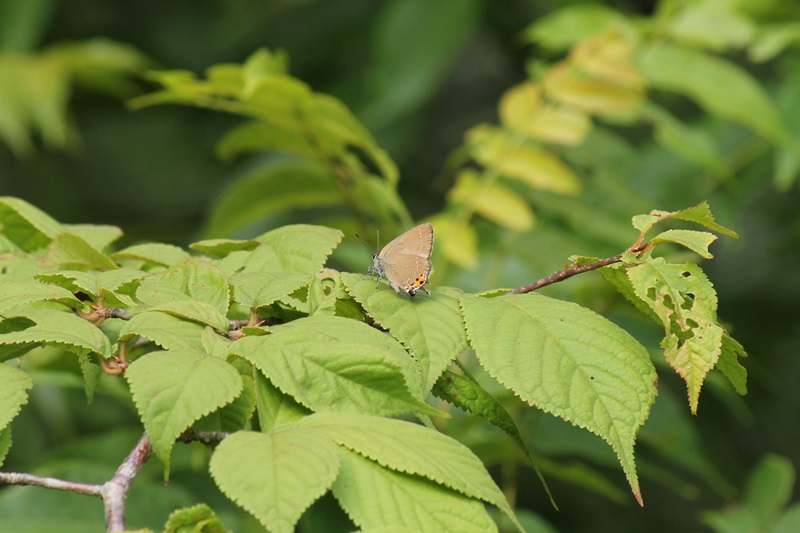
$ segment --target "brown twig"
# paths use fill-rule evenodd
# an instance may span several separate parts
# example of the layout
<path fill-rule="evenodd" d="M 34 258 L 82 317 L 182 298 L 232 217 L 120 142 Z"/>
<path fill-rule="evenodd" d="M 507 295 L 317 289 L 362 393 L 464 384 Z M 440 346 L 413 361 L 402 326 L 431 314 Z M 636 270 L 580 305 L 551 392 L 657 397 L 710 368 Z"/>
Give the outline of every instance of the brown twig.
<path fill-rule="evenodd" d="M 561 270 L 537 281 L 510 291 L 505 294 L 523 294 L 534 291 L 542 287 L 565 280 L 575 275 L 607 266 L 620 261 L 625 253 L 621 253 L 614 256 L 591 263 Z M 633 253 L 639 255 L 645 251 L 649 245 L 642 245 L 638 242 L 627 250 Z"/>

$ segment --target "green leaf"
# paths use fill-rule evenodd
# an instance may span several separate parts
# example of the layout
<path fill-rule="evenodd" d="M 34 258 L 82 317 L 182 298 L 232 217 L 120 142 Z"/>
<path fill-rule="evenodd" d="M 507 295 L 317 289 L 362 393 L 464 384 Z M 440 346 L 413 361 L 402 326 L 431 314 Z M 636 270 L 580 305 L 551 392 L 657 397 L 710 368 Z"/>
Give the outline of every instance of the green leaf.
<path fill-rule="evenodd" d="M 38 274 L 36 278 L 45 282 L 60 286 L 74 293 L 81 292 L 93 298 L 96 303 L 100 298 L 113 297 L 120 303 L 128 305 L 133 303 L 131 299 L 125 295 L 116 292 L 121 286 L 141 278 L 147 274 L 143 271 L 125 268 L 106 271 L 97 271 L 83 272 L 75 270 Z M 107 306 L 111 302 L 106 302 Z"/>
<path fill-rule="evenodd" d="M 184 302 L 188 301 L 208 304 L 206 311 L 198 313 L 196 317 L 199 321 L 204 321 L 201 317 L 211 313 L 215 313 L 217 322 L 221 324 L 228 310 L 230 295 L 226 276 L 220 269 L 206 262 L 198 260 L 190 260 L 165 270 L 153 273 L 142 280 L 136 292 L 137 298 L 144 304 L 156 307 L 177 302 Z"/>
<path fill-rule="evenodd" d="M 730 382 L 736 391 L 741 395 L 747 394 L 747 370 L 739 363 L 739 358 L 747 357 L 747 354 L 741 344 L 730 336 L 727 332 L 723 332 L 722 343 L 720 356 L 715 368 L 721 372 Z"/>
<path fill-rule="evenodd" d="M 88 404 L 92 403 L 94 398 L 94 394 L 103 371 L 99 365 L 93 363 L 89 355 L 87 354 L 77 354 L 81 370 L 84 380 L 84 389 Z"/>
<path fill-rule="evenodd" d="M 744 502 L 744 505 L 754 512 L 758 518 L 758 522 L 765 528 L 774 523 L 785 505 L 791 501 L 796 478 L 795 468 L 788 458 L 772 454 L 768 454 L 760 463 L 748 481 Z"/>
<path fill-rule="evenodd" d="M 235 274 L 230 277 L 235 301 L 247 307 L 254 309 L 267 306 L 288 295 L 308 283 L 309 279 L 307 275 L 293 274 L 286 274 L 282 272 L 260 271 L 249 269 L 244 272 Z"/>
<path fill-rule="evenodd" d="M 771 454 L 764 458 L 749 478 L 744 499 L 741 505 L 720 511 L 706 513 L 703 520 L 715 531 L 725 533 L 746 533 L 752 531 L 769 531 L 773 532 L 784 531 L 775 524 L 785 527 L 792 522 L 800 523 L 800 515 L 796 505 L 781 517 L 781 511 L 790 499 L 796 475 L 791 461 L 784 457 Z M 791 527 L 787 532 L 795 530 Z"/>
<path fill-rule="evenodd" d="M 97 250 L 103 250 L 122 237 L 123 233 L 119 227 L 109 225 L 87 224 L 62 224 L 63 229 L 67 233 L 75 235 L 88 242 L 91 246 Z"/>
<path fill-rule="evenodd" d="M 119 333 L 119 339 L 123 341 L 137 335 L 150 340 L 159 346 L 167 350 L 184 351 L 205 351 L 202 338 L 205 327 L 201 324 L 187 320 L 165 313 L 154 311 L 147 311 L 136 315 L 130 320 L 125 322 Z"/>
<path fill-rule="evenodd" d="M 362 276 L 354 274 L 342 274 L 342 279 L 350 293 L 379 324 L 386 329 L 410 351 L 422 369 L 423 393 L 429 392 L 447 366 L 468 346 L 457 300 L 447 295 L 435 292 L 428 296 L 412 299 L 398 295 L 386 285 L 376 291 L 374 280 L 364 280 Z"/>
<path fill-rule="evenodd" d="M 526 41 L 538 44 L 546 48 L 561 50 L 565 49 L 576 43 L 592 36 L 620 26 L 628 26 L 630 22 L 627 18 L 617 11 L 601 5 L 591 4 L 583 4 L 567 6 L 539 19 L 525 30 L 523 36 Z"/>
<path fill-rule="evenodd" d="M 84 270 L 112 270 L 117 268 L 116 264 L 107 256 L 95 248 L 85 240 L 77 235 L 62 233 L 57 235 L 49 245 L 47 260 L 63 269 Z"/>
<path fill-rule="evenodd" d="M 323 269 L 312 278 L 308 287 L 307 308 L 309 315 L 333 315 L 360 320 L 363 316 L 363 310 L 355 303 L 346 290 L 339 272 L 331 269 Z"/>
<path fill-rule="evenodd" d="M 596 434 L 609 443 L 619 458 L 637 501 L 641 500 L 633 453 L 636 433 L 647 417 L 656 394 L 656 375 L 646 350 L 626 332 L 597 314 L 578 305 L 538 295 L 515 295 L 496 298 L 465 297 L 460 300 L 469 339 L 482 366 L 497 380 L 527 402 Z"/>
<path fill-rule="evenodd" d="M 340 230 L 319 226 L 299 224 L 285 226 L 266 233 L 255 239 L 274 251 L 277 256 L 284 271 L 291 274 L 303 274 L 309 277 L 321 269 L 330 253 L 341 240 L 343 235 Z"/>
<path fill-rule="evenodd" d="M 340 413 L 316 413 L 301 420 L 296 427 L 313 429 L 326 435 L 335 442 L 391 470 L 424 477 L 438 484 L 443 485 L 469 497 L 479 499 L 496 506 L 502 511 L 522 530 L 504 495 L 496 485 L 480 460 L 464 445 L 452 438 L 436 431 L 409 422 L 370 416 Z"/>
<path fill-rule="evenodd" d="M 725 51 L 730 48 L 740 49 L 746 46 L 753 38 L 755 31 L 754 23 L 746 15 L 737 11 L 737 6 L 723 2 L 709 1 L 703 1 L 682 6 L 672 20 L 664 29 L 666 33 L 680 41 L 719 51 Z"/>
<path fill-rule="evenodd" d="M 655 139 L 665 147 L 686 160 L 710 171 L 722 178 L 731 177 L 731 171 L 721 155 L 710 132 L 707 128 L 690 126 L 682 122 L 666 110 L 651 103 L 642 105 L 641 111 L 643 118 L 652 122 L 655 128 Z"/>
<path fill-rule="evenodd" d="M 341 471 L 333 486 L 333 493 L 346 513 L 362 530 L 371 531 L 386 528 L 402 528 L 409 531 L 466 532 L 486 532 L 497 531 L 497 527 L 488 514 L 483 502 L 437 484 L 423 477 L 397 472 L 383 467 L 378 463 L 351 452 L 341 451 Z"/>
<path fill-rule="evenodd" d="M 33 384 L 29 376 L 24 372 L 7 364 L 0 364 L 0 430 L 4 430 L 20 411 L 21 407 L 27 403 L 28 399 L 28 395 L 27 390 L 32 388 Z M 5 437 L 10 439 L 10 433 Z"/>
<path fill-rule="evenodd" d="M 643 49 L 639 56 L 639 64 L 644 74 L 654 87 L 683 94 L 695 100 L 709 112 L 724 118 L 745 124 L 764 136 L 778 143 L 791 143 L 791 138 L 777 108 L 757 81 L 742 68 L 720 57 L 677 45 L 660 42 Z"/>
<path fill-rule="evenodd" d="M 673 212 L 654 211 L 662 218 L 672 218 L 694 222 L 712 231 L 726 235 L 731 237 L 738 238 L 738 235 L 733 230 L 721 225 L 716 222 L 707 202 L 704 201 L 693 207 Z"/>
<path fill-rule="evenodd" d="M 15 317 L 23 317 L 35 322 L 32 326 L 20 331 L 16 331 L 0 334 L 0 344 L 4 345 L 17 344 L 34 344 L 56 345 L 68 351 L 80 354 L 97 353 L 107 358 L 112 356 L 112 349 L 109 339 L 94 325 L 70 312 L 65 312 L 48 309 L 30 309 L 15 313 Z M 10 316 L 6 318 L 15 318 Z"/>
<path fill-rule="evenodd" d="M 303 512 L 330 488 L 339 472 L 340 466 L 339 450 L 333 442 L 317 431 L 291 427 L 269 433 L 239 432 L 227 437 L 215 450 L 210 463 L 210 471 L 215 481 L 223 493 L 258 519 L 263 526 L 276 533 L 292 533 Z"/>
<path fill-rule="evenodd" d="M 666 360 L 687 383 L 689 402 L 692 413 L 696 412 L 701 387 L 707 374 L 716 363 L 720 355 L 723 332 L 716 319 L 717 298 L 713 287 L 699 266 L 690 263 L 682 264 L 668 264 L 660 257 L 627 269 L 627 274 L 638 297 L 652 309 L 660 319 L 665 329 L 665 337 L 661 344 Z"/>
<path fill-rule="evenodd" d="M 710 259 L 714 257 L 708 250 L 709 245 L 718 239 L 712 233 L 689 230 L 682 230 L 672 229 L 663 232 L 654 237 L 649 241 L 653 244 L 659 244 L 665 242 L 670 242 L 682 245 L 706 259 Z"/>
<path fill-rule="evenodd" d="M 511 416 L 501 403 L 496 400 L 492 395 L 472 379 L 446 370 L 436 383 L 432 392 L 438 397 L 472 414 L 479 416 L 499 428 L 511 438 L 530 459 L 530 454 L 516 424 Z"/>
<path fill-rule="evenodd" d="M 147 309 L 149 311 L 166 313 L 198 322 L 210 326 L 220 332 L 227 332 L 230 328 L 230 323 L 225 314 L 221 313 L 210 304 L 194 300 L 183 299 L 160 303 L 152 306 Z"/>
<path fill-rule="evenodd" d="M 256 404 L 260 426 L 263 431 L 272 430 L 282 426 L 291 424 L 311 413 L 308 409 L 299 404 L 290 396 L 281 392 L 258 370 L 254 370 L 255 382 L 255 392 Z"/>
<path fill-rule="evenodd" d="M 165 479 L 169 479 L 170 453 L 176 438 L 197 420 L 234 400 L 242 392 L 242 381 L 237 371 L 230 365 L 218 358 L 197 352 L 172 350 L 146 354 L 132 363 L 124 373 L 129 383 L 134 402 L 147 432 L 150 436 L 154 452 L 165 464 Z"/>
<path fill-rule="evenodd" d="M 300 129 L 283 129 L 277 128 L 272 124 L 259 121 L 250 121 L 237 126 L 228 132 L 218 144 L 216 148 L 217 155 L 224 160 L 229 161 L 243 154 L 264 151 L 272 151 L 296 155 L 310 159 L 316 159 L 320 154 L 317 148 L 309 142 L 309 138 Z M 250 176 L 252 178 L 263 173 L 259 172 Z M 238 182 L 233 188 L 239 187 Z"/>
<path fill-rule="evenodd" d="M 444 414 L 423 402 L 418 369 L 408 354 L 399 343 L 363 323 L 338 317 L 314 316 L 273 327 L 270 335 L 244 338 L 233 343 L 229 351 L 247 359 L 257 366 L 276 387 L 313 411 L 341 411 L 391 415 L 413 412 L 439 416 Z"/>
<path fill-rule="evenodd" d="M 256 238 L 261 245 L 249 252 L 241 251 L 231 253 L 219 262 L 219 266 L 229 275 L 253 272 L 267 272 L 304 275 L 308 279 L 322 268 L 328 256 L 341 239 L 343 234 L 339 231 L 321 226 L 303 225 L 288 225 L 266 233 Z"/>
<path fill-rule="evenodd" d="M 211 508 L 205 504 L 200 504 L 194 506 L 173 511 L 170 515 L 165 525 L 164 533 L 233 533 L 225 528 L 220 520 Z"/>
<path fill-rule="evenodd" d="M 55 236 L 63 231 L 59 223 L 44 212 L 21 199 L 6 196 L 0 198 L 0 225 L 3 229 L 4 236 L 24 251 L 29 252 L 43 248 L 50 243 Z"/>
<path fill-rule="evenodd" d="M 372 59 L 366 69 L 367 78 L 357 83 L 370 88 L 365 108 L 356 110 L 372 131 L 390 131 L 425 106 L 443 85 L 450 70 L 477 31 L 480 20 L 481 4 L 475 0 L 447 0 L 431 3 L 424 0 L 414 0 L 409 2 L 391 2 L 376 8 L 378 12 L 370 32 L 372 37 L 368 43 Z"/>
<path fill-rule="evenodd" d="M 260 242 L 253 240 L 210 239 L 196 242 L 190 245 L 191 249 L 199 251 L 216 258 L 223 258 L 233 252 L 240 251 L 250 251 L 260 246 Z"/>
<path fill-rule="evenodd" d="M 32 281 L 18 282 L 4 281 L 0 286 L 0 314 L 5 314 L 10 310 L 24 306 L 29 306 L 35 302 L 44 301 L 56 301 L 72 308 L 79 308 L 82 304 L 71 292 L 63 288 Z"/>
<path fill-rule="evenodd" d="M 12 443 L 12 435 L 11 428 L 0 429 L 0 467 L 2 466 L 7 454 L 11 447 Z"/>
<path fill-rule="evenodd" d="M 302 209 L 336 206 L 342 203 L 342 197 L 328 169 L 320 163 L 314 161 L 280 160 L 238 180 L 223 193 L 212 210 L 210 219 L 202 234 L 213 237 L 231 235 L 252 223 L 278 213 Z M 262 128 L 278 133 L 273 128 L 262 126 Z"/>
<path fill-rule="evenodd" d="M 141 261 L 147 264 L 166 266 L 176 265 L 192 258 L 186 251 L 179 247 L 172 245 L 160 243 L 144 243 L 130 246 L 114 253 L 110 256 L 116 261 L 123 261 L 128 260 Z"/>
<path fill-rule="evenodd" d="M 637 215 L 632 218 L 633 226 L 644 235 L 651 230 L 654 225 L 664 220 L 673 219 L 693 222 L 706 228 L 712 231 L 736 238 L 738 238 L 737 234 L 728 228 L 717 223 L 712 214 L 709 205 L 705 201 L 693 207 L 672 212 L 654 210 L 646 215 Z"/>
<path fill-rule="evenodd" d="M 256 404 L 254 385 L 252 376 L 244 372 L 244 368 L 239 370 L 243 386 L 242 392 L 232 402 L 216 410 L 199 420 L 194 426 L 198 431 L 214 431 L 233 432 L 248 429 Z M 248 370 L 253 367 L 248 363 L 244 363 Z"/>

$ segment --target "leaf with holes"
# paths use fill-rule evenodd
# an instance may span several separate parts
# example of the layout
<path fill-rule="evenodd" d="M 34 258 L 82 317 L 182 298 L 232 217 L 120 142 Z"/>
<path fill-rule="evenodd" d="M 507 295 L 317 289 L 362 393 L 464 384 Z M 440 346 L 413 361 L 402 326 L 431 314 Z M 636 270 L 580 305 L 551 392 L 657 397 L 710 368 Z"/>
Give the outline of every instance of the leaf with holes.
<path fill-rule="evenodd" d="M 638 297 L 648 305 L 660 319 L 665 329 L 665 337 L 661 344 L 666 360 L 687 383 L 689 403 L 692 413 L 696 413 L 700 391 L 707 374 L 716 364 L 721 353 L 723 330 L 716 322 L 717 297 L 712 285 L 699 266 L 690 263 L 682 264 L 667 264 L 663 258 L 656 258 L 628 269 L 627 274 Z"/>
<path fill-rule="evenodd" d="M 528 403 L 596 434 L 609 443 L 617 455 L 636 499 L 642 504 L 633 454 L 636 433 L 647 418 L 656 394 L 654 368 L 644 347 L 626 332 L 601 316 L 578 305 L 538 295 L 515 295 L 492 298 L 465 296 L 460 300 L 468 336 L 481 365 L 498 381 Z"/>
<path fill-rule="evenodd" d="M 165 478 L 168 481 L 171 450 L 176 438 L 195 421 L 234 400 L 242 392 L 242 381 L 238 373 L 231 365 L 220 359 L 201 352 L 172 350 L 150 353 L 134 361 L 124 373 L 130 386 L 134 402 L 147 432 L 150 436 L 154 452 L 165 464 Z"/>

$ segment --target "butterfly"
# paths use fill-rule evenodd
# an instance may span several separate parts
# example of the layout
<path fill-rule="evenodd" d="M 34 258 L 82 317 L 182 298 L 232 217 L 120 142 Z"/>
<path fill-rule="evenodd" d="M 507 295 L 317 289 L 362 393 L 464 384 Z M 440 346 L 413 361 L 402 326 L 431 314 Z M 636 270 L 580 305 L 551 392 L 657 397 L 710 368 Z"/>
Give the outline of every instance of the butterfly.
<path fill-rule="evenodd" d="M 430 294 L 424 287 L 429 281 L 429 277 L 432 271 L 432 264 L 430 258 L 432 252 L 434 233 L 433 226 L 429 223 L 423 223 L 405 232 L 388 243 L 380 252 L 372 255 L 374 264 L 368 268 L 368 278 L 377 273 L 379 284 L 381 277 L 386 277 L 396 293 L 404 291 L 412 297 L 421 289 L 428 294 Z"/>

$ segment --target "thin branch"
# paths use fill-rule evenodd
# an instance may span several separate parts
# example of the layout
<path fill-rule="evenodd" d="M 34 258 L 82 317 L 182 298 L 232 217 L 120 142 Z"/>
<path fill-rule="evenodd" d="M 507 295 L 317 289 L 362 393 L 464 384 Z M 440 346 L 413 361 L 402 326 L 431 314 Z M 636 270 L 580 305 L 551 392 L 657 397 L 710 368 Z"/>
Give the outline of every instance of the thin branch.
<path fill-rule="evenodd" d="M 30 486 L 37 486 L 51 489 L 67 491 L 85 495 L 102 496 L 102 485 L 78 483 L 47 477 L 42 477 L 24 473 L 13 473 L 0 472 L 0 485 L 4 484 Z"/>
<path fill-rule="evenodd" d="M 592 263 L 562 270 L 554 273 L 544 278 L 532 283 L 510 291 L 505 294 L 522 294 L 534 291 L 545 286 L 562 281 L 568 278 L 581 273 L 604 267 L 617 262 L 621 260 L 623 254 L 621 253 L 614 256 Z"/>

